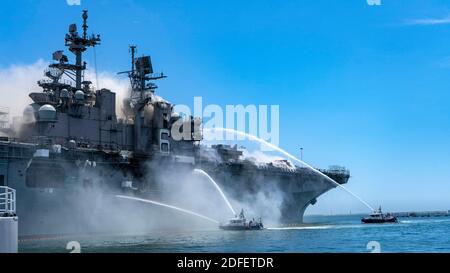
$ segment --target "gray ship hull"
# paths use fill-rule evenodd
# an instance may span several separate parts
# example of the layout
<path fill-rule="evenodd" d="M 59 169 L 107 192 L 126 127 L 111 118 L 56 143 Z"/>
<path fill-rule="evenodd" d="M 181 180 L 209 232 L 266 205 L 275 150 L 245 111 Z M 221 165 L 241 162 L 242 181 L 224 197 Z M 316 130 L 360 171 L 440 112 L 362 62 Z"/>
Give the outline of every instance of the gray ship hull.
<path fill-rule="evenodd" d="M 146 159 L 146 168 L 128 163 L 111 165 L 111 161 L 103 164 L 101 159 L 97 158 L 96 164 L 81 164 L 77 161 L 63 160 L 57 158 L 41 159 L 30 156 L 35 150 L 25 145 L 15 145 L 4 142 L 0 147 L 0 151 L 9 150 L 9 156 L 0 156 L 0 175 L 3 175 L 4 184 L 17 190 L 17 213 L 20 217 L 19 226 L 19 236 L 31 236 L 73 234 L 102 233 L 146 232 L 154 228 L 162 228 L 173 227 L 175 217 L 184 217 L 166 209 L 135 202 L 125 202 L 116 198 L 116 194 L 133 196 L 173 204 L 184 204 L 182 200 L 196 193 L 195 199 L 198 203 L 197 211 L 205 214 L 214 213 L 220 208 L 227 208 L 215 192 L 186 191 L 186 184 L 191 183 L 192 169 L 199 168 L 210 174 L 217 182 L 235 206 L 242 206 L 265 219 L 277 215 L 265 223 L 290 224 L 300 224 L 303 220 L 303 215 L 307 207 L 315 202 L 320 195 L 336 186 L 330 181 L 306 168 L 286 169 L 271 167 L 259 167 L 253 164 L 240 162 L 220 164 L 206 161 L 192 162 L 175 162 L 172 157 Z M 64 174 L 63 182 L 56 184 L 52 180 L 57 168 L 61 168 L 60 172 Z M 203 209 L 203 201 L 217 207 L 208 211 Z M 37 163 L 46 165 L 48 169 L 32 170 Z M 21 156 L 11 153 L 14 146 L 17 152 L 21 149 Z M 136 170 L 146 169 L 145 173 L 137 173 Z M 42 184 L 33 184 L 37 180 L 46 182 Z M 128 186 L 124 181 L 132 181 Z M 264 215 L 268 210 L 271 215 Z M 221 214 L 228 213 L 222 209 Z M 210 198 L 215 195 L 214 200 Z"/>

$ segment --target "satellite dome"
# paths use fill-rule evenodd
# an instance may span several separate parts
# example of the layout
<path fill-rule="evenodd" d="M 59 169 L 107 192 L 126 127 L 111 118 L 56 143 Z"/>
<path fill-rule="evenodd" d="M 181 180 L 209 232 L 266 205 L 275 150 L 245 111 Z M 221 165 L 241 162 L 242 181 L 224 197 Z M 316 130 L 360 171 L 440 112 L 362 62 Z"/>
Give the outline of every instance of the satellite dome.
<path fill-rule="evenodd" d="M 75 92 L 75 98 L 77 101 L 81 101 L 84 100 L 85 95 L 83 91 L 79 90 Z"/>
<path fill-rule="evenodd" d="M 75 140 L 70 140 L 68 143 L 69 148 L 73 148 L 72 149 L 76 148 L 77 144 Z"/>
<path fill-rule="evenodd" d="M 31 123 L 35 122 L 35 107 L 34 109 L 33 105 L 29 105 L 24 109 L 23 114 L 23 122 L 26 123 Z"/>
<path fill-rule="evenodd" d="M 52 121 L 56 120 L 56 109 L 51 105 L 48 104 L 41 106 L 38 111 L 39 121 Z"/>
<path fill-rule="evenodd" d="M 66 89 L 62 89 L 60 93 L 60 97 L 63 98 L 69 98 L 69 91 Z"/>

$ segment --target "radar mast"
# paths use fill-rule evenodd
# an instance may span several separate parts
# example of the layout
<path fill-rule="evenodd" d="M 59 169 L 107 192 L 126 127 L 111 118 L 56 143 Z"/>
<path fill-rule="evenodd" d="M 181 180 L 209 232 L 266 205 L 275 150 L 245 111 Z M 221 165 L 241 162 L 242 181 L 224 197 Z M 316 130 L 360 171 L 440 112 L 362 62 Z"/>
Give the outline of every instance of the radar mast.
<path fill-rule="evenodd" d="M 133 45 L 129 45 L 129 49 L 131 56 L 131 70 L 118 73 L 119 74 L 127 74 L 130 80 L 131 86 L 131 93 L 130 100 L 133 107 L 139 105 L 143 106 L 150 100 L 154 92 L 157 87 L 157 85 L 151 81 L 162 79 L 167 77 L 162 73 L 154 73 L 152 64 L 150 56 L 135 57 L 137 52 L 137 46 Z"/>
<path fill-rule="evenodd" d="M 75 88 L 78 90 L 82 89 L 83 79 L 83 73 L 86 68 L 86 62 L 83 62 L 83 58 L 82 54 L 90 47 L 94 47 L 100 44 L 101 40 L 99 35 L 93 35 L 89 38 L 87 33 L 88 27 L 87 21 L 88 17 L 88 11 L 83 9 L 82 20 L 83 18 L 83 23 L 82 27 L 83 31 L 82 36 L 79 35 L 77 29 L 77 25 L 72 23 L 69 27 L 69 33 L 65 37 L 65 44 L 69 49 L 76 57 L 76 64 L 69 64 L 68 61 L 67 56 L 64 56 L 61 51 L 54 52 L 53 59 L 60 62 L 50 65 L 50 67 L 58 69 L 62 71 L 71 79 L 75 82 Z"/>

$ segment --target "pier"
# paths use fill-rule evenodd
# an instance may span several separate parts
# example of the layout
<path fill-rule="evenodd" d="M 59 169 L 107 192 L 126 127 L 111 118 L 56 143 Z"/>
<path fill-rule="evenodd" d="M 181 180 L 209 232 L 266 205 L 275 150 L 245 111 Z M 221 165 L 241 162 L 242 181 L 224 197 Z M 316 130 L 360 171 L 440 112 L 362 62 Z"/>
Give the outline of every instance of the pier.
<path fill-rule="evenodd" d="M 10 187 L 0 186 L 0 253 L 18 253 L 18 218 L 16 214 L 16 191 Z"/>

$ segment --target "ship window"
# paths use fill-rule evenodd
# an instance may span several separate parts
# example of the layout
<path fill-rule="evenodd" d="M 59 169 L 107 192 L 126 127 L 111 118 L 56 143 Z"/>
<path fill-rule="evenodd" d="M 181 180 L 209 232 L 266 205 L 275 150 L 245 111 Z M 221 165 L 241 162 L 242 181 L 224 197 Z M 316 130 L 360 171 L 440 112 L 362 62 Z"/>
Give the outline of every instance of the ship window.
<path fill-rule="evenodd" d="M 168 143 L 162 143 L 161 146 L 161 151 L 164 152 L 169 152 L 169 147 Z"/>
<path fill-rule="evenodd" d="M 0 186 L 6 186 L 5 180 L 5 176 L 4 175 L 0 175 Z"/>
<path fill-rule="evenodd" d="M 169 140 L 169 134 L 167 133 L 162 133 L 161 135 L 161 139 L 164 140 Z"/>

